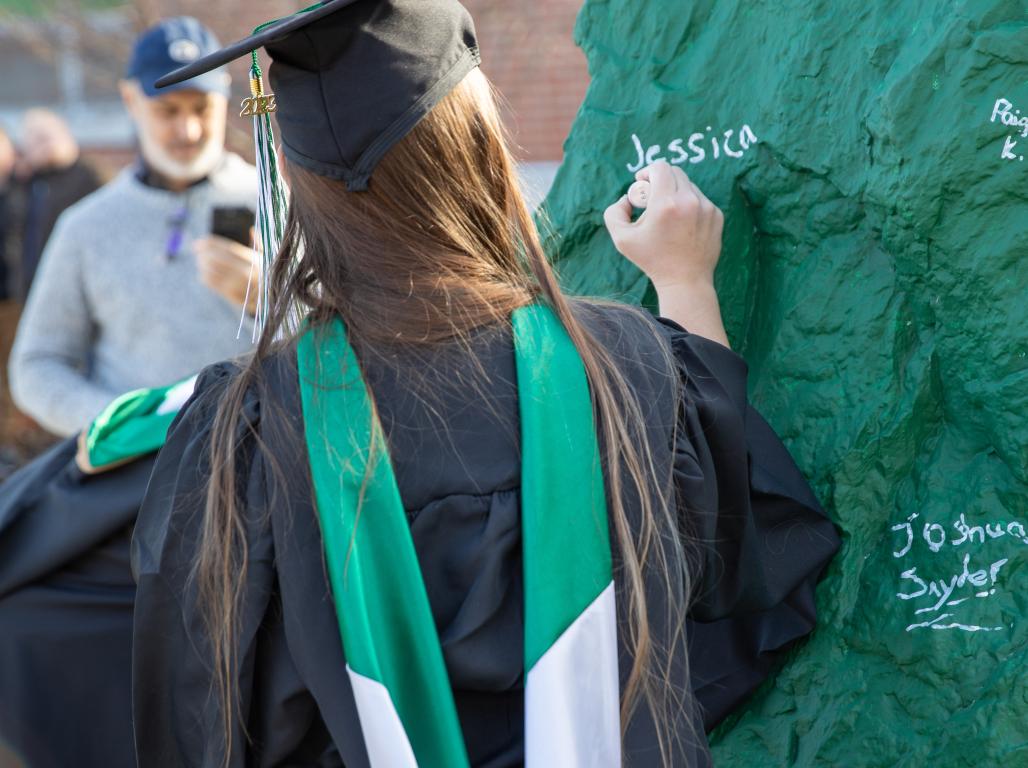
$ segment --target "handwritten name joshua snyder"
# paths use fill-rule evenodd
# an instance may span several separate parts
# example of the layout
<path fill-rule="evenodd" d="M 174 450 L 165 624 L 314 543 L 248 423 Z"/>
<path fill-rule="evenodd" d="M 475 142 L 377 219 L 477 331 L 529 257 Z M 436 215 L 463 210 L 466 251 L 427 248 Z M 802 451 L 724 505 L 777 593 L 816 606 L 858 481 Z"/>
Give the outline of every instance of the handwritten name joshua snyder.
<path fill-rule="evenodd" d="M 969 605 L 992 598 L 997 592 L 998 579 L 1009 558 L 1005 557 L 990 560 L 987 556 L 980 569 L 973 561 L 981 562 L 982 548 L 993 541 L 1006 538 L 1028 546 L 1028 532 L 1024 523 L 1016 520 L 970 525 L 963 513 L 950 525 L 957 536 L 950 536 L 942 525 L 936 522 L 914 523 L 920 514 L 914 512 L 902 523 L 891 526 L 891 530 L 897 534 L 899 547 L 892 554 L 895 559 L 905 559 L 920 538 L 931 554 L 945 555 L 946 551 L 969 549 L 958 563 L 947 567 L 945 556 L 937 562 L 949 573 L 937 579 L 919 572 L 916 566 L 900 572 L 901 585 L 895 596 L 902 601 L 922 601 L 914 612 L 918 619 L 905 628 L 907 632 L 919 629 L 946 630 L 954 629 L 969 632 L 991 632 L 1003 630 L 1003 626 L 984 626 L 966 621 L 954 620 L 954 608 L 970 600 Z M 914 530 L 920 528 L 920 537 Z"/>
<path fill-rule="evenodd" d="M 646 146 L 639 136 L 633 133 L 631 137 L 636 154 L 635 161 L 626 164 L 627 170 L 633 174 L 650 164 L 659 160 L 666 160 L 671 164 L 679 165 L 684 163 L 697 164 L 709 158 L 716 160 L 722 157 L 741 158 L 750 147 L 758 142 L 758 138 L 749 125 L 744 124 L 737 133 L 732 129 L 722 132 L 720 136 L 712 132 L 712 127 L 707 125 L 706 132 L 694 132 L 687 138 L 676 138 L 669 142 L 665 148 L 659 144 Z"/>

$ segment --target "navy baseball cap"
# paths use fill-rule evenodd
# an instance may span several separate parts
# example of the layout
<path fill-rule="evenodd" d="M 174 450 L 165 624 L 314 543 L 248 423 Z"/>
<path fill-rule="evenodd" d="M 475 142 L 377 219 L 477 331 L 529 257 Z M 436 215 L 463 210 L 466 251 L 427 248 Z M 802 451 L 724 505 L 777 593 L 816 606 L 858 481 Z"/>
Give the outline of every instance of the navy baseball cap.
<path fill-rule="evenodd" d="M 142 33 L 136 41 L 126 73 L 126 78 L 138 80 L 145 94 L 152 98 L 170 90 L 187 89 L 218 93 L 229 97 L 230 77 L 223 67 L 206 72 L 168 88 L 158 90 L 154 85 L 158 79 L 220 49 L 220 43 L 214 34 L 194 17 L 183 16 L 164 20 Z"/>

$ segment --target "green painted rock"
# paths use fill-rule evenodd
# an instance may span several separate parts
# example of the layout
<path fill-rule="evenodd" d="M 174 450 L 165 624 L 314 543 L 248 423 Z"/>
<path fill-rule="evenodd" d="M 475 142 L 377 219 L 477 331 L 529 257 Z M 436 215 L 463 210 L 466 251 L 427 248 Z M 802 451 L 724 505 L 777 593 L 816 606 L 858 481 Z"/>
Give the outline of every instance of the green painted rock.
<path fill-rule="evenodd" d="M 715 761 L 725 766 L 937 766 L 1028 765 L 1028 496 L 1028 137 L 1028 4 L 1022 0 L 979 0 L 831 3 L 820 0 L 596 0 L 585 3 L 575 33 L 590 62 L 592 83 L 565 147 L 567 157 L 546 204 L 556 234 L 549 247 L 566 284 L 576 292 L 645 301 L 648 284 L 613 249 L 602 226 L 602 209 L 625 191 L 639 164 L 661 157 L 680 165 L 726 213 L 725 247 L 718 279 L 729 336 L 751 365 L 751 398 L 782 436 L 845 535 L 845 546 L 820 588 L 821 626 L 766 686 L 713 738 Z"/>

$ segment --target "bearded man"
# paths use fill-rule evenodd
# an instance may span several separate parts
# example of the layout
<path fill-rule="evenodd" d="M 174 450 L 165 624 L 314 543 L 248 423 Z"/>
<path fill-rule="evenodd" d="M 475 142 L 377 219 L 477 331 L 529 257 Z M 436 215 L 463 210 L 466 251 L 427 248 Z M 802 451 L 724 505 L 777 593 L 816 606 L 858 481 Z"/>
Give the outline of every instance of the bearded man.
<path fill-rule="evenodd" d="M 9 364 L 11 391 L 16 404 L 51 432 L 64 437 L 82 429 L 115 397 L 127 391 L 177 381 L 216 361 L 240 354 L 250 349 L 252 326 L 243 309 L 251 279 L 253 250 L 237 242 L 210 234 L 213 208 L 252 206 L 257 184 L 255 169 L 224 148 L 230 78 L 221 70 L 187 81 L 174 91 L 152 87 L 158 77 L 220 47 L 214 35 L 194 18 L 182 17 L 163 21 L 142 34 L 137 41 L 120 92 L 138 135 L 139 160 L 115 179 L 62 214 L 45 249 L 22 316 Z"/>

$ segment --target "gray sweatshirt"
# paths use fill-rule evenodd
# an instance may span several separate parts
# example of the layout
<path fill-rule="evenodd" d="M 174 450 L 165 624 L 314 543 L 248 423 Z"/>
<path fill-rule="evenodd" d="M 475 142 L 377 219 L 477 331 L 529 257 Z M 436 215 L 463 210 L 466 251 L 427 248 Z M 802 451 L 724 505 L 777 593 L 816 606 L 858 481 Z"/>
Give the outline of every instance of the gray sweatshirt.
<path fill-rule="evenodd" d="M 231 153 L 209 179 L 180 194 L 145 186 L 130 168 L 62 214 L 45 249 L 20 322 L 9 363 L 10 386 L 15 403 L 49 431 L 67 436 L 85 427 L 114 397 L 133 389 L 166 385 L 188 376 L 208 364 L 246 352 L 251 348 L 252 325 L 248 320 L 238 335 L 242 310 L 200 283 L 191 243 L 210 231 L 211 208 L 217 205 L 254 207 L 256 200 L 256 170 Z M 169 258 L 169 243 L 177 226 L 182 230 L 180 250 Z"/>

